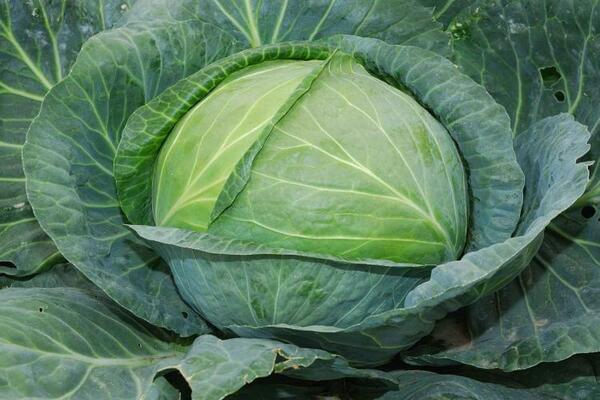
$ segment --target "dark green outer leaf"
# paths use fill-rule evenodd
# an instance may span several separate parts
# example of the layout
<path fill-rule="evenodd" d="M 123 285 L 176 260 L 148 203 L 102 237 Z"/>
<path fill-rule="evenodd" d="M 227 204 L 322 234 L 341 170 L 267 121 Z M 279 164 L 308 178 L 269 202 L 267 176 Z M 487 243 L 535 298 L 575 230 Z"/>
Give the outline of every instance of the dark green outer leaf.
<path fill-rule="evenodd" d="M 62 365 L 82 365 L 91 371 L 84 380 L 66 379 L 52 385 L 45 384 L 45 374 L 29 375 L 29 365 L 14 383 L 32 383 L 28 386 L 43 388 L 66 394 L 78 381 L 83 389 L 94 386 L 94 378 L 100 374 L 103 382 L 109 379 L 112 384 L 97 391 L 90 390 L 94 399 L 115 398 L 173 399 L 178 397 L 158 397 L 157 386 L 165 383 L 158 377 L 151 386 L 153 376 L 174 368 L 178 369 L 194 389 L 194 398 L 209 399 L 222 398 L 225 393 L 232 393 L 250 380 L 273 373 L 284 373 L 295 378 L 314 380 L 326 380 L 344 378 L 372 379 L 371 385 L 363 381 L 348 384 L 347 394 L 356 399 L 380 398 L 381 393 L 387 392 L 384 398 L 419 399 L 439 398 L 442 393 L 447 396 L 468 394 L 470 398 L 483 400 L 512 398 L 527 399 L 592 399 L 600 390 L 596 382 L 593 360 L 575 359 L 559 364 L 547 364 L 517 375 L 513 374 L 484 373 L 462 369 L 454 371 L 466 376 L 436 374 L 422 371 L 401 371 L 390 373 L 372 370 L 355 370 L 342 359 L 319 350 L 303 349 L 271 341 L 248 339 L 219 340 L 211 336 L 203 336 L 189 349 L 161 342 L 149 335 L 149 331 L 138 331 L 144 326 L 100 295 L 91 295 L 86 290 L 62 289 L 9 289 L 0 293 L 4 318 L 0 322 L 0 336 L 6 335 L 13 320 L 28 327 L 19 331 L 21 338 L 28 340 L 38 337 L 40 328 L 45 335 L 45 339 L 51 338 L 71 349 L 71 353 L 60 352 L 54 347 L 33 365 L 53 359 Z M 104 365 L 107 360 L 101 358 L 104 341 L 96 338 L 105 334 L 96 330 L 98 325 L 108 330 L 118 342 L 127 344 L 131 333 L 145 338 L 143 350 L 137 350 L 135 339 L 132 351 L 147 354 L 140 363 L 149 365 L 145 368 L 135 368 L 134 357 L 111 345 L 110 365 Z M 80 357 L 85 348 L 75 346 L 77 337 L 87 339 L 97 355 L 88 358 Z M 312 392 L 278 388 L 278 394 L 305 396 Z M 29 346 L 24 352 L 36 353 L 52 342 L 36 341 L 38 347 Z M 21 369 L 21 364 L 9 364 L 9 369 L 0 368 L 0 376 Z M 67 398 L 88 398 L 81 388 L 71 393 Z M 75 327 L 80 336 L 67 335 L 66 325 Z M 165 360 L 153 353 L 165 345 Z M 56 394 L 43 393 L 38 398 L 55 398 Z M 240 396 L 245 395 L 249 396 L 257 391 L 241 391 Z M 22 316 L 30 312 L 36 317 L 30 320 Z M 12 307 L 18 308 L 18 313 L 5 312 Z M 17 340 L 18 336 L 11 336 L 11 343 Z M 59 329 L 53 330 L 52 325 L 58 323 Z M 117 330 L 113 324 L 124 324 Z M 41 274 L 29 282 L 47 275 Z"/>
<path fill-rule="evenodd" d="M 597 382 L 597 368 L 599 364 L 598 354 L 575 357 L 560 363 L 546 363 L 522 372 L 513 373 L 479 370 L 471 368 L 459 367 L 443 369 L 436 372 L 413 370 L 402 370 L 387 372 L 382 376 L 367 376 L 370 380 L 346 380 L 340 394 L 341 398 L 361 399 L 438 400 L 442 399 L 497 400 L 543 400 L 551 399 L 560 400 L 581 400 L 594 399 L 600 395 L 600 386 Z M 347 376 L 361 377 L 348 371 Z M 306 373 L 311 372 L 311 368 L 299 372 Z"/>
<path fill-rule="evenodd" d="M 192 389 L 192 398 L 205 400 L 222 399 L 255 379 L 292 370 L 295 376 L 318 376 L 319 381 L 350 376 L 390 380 L 380 371 L 361 371 L 350 368 L 345 360 L 321 350 L 304 349 L 270 340 L 250 339 L 234 339 L 222 341 L 211 335 L 201 336 L 189 347 L 172 342 L 164 332 L 140 321 L 98 292 L 72 288 L 12 288 L 0 290 L 0 351 L 0 399 L 34 398 L 39 399 L 149 399 L 172 398 L 176 393 L 158 375 L 174 369 L 181 373 Z M 297 370 L 308 368 L 304 373 Z"/>
<path fill-rule="evenodd" d="M 112 298 L 139 316 L 161 327 L 168 327 L 183 335 L 205 331 L 205 325 L 193 311 L 181 301 L 166 267 L 153 252 L 137 239 L 123 226 L 124 220 L 117 201 L 112 169 L 113 158 L 122 128 L 134 109 L 183 76 L 187 68 L 196 69 L 211 61 L 222 57 L 236 47 L 229 36 L 216 28 L 197 22 L 174 23 L 165 25 L 124 27 L 97 36 L 86 43 L 68 77 L 48 93 L 40 114 L 32 125 L 24 151 L 25 169 L 28 176 L 28 194 L 40 223 L 53 238 L 63 255 Z M 183 32 L 190 41 L 181 41 L 179 37 Z M 210 48 L 204 47 L 210 41 Z"/>
<path fill-rule="evenodd" d="M 541 362 L 562 360 L 574 354 L 600 351 L 599 320 L 597 293 L 600 288 L 597 275 L 599 256 L 597 246 L 600 225 L 595 215 L 588 222 L 575 210 L 556 219 L 546 231 L 546 236 L 540 251 L 526 270 L 509 285 L 493 295 L 486 297 L 469 308 L 467 313 L 469 334 L 442 329 L 432 335 L 442 340 L 441 349 L 416 349 L 408 360 L 412 362 L 438 363 L 449 360 L 474 365 L 481 368 L 498 368 L 509 370 L 528 368 Z M 566 156 L 565 151 L 574 152 L 566 158 L 583 155 L 586 147 L 585 141 L 589 134 L 583 126 L 573 121 L 572 116 L 563 115 L 547 118 L 535 124 L 517 138 L 519 158 L 527 177 L 527 187 L 533 188 L 526 193 L 526 200 L 543 186 L 556 179 L 558 164 L 541 170 L 535 166 L 540 160 Z M 522 220 L 525 225 L 536 218 L 535 205 L 545 201 L 541 196 L 539 201 L 527 201 Z M 580 164 L 577 172 L 566 182 L 567 186 L 556 186 L 553 190 L 567 192 L 570 184 L 583 180 L 585 164 Z M 442 330 L 448 340 L 441 338 Z M 555 201 L 559 209 L 568 204 L 560 205 Z M 461 336 L 460 344 L 454 343 Z"/>
<path fill-rule="evenodd" d="M 46 92 L 68 72 L 82 43 L 94 33 L 111 27 L 136 0 L 109 0 L 99 3 L 95 0 L 59 1 L 38 0 L 24 1 L 1 0 L 0 5 L 0 273 L 16 276 L 27 276 L 48 267 L 63 259 L 51 240 L 40 228 L 27 201 L 25 190 L 25 181 L 21 160 L 21 151 L 27 129 L 40 108 L 41 102 Z"/>
<path fill-rule="evenodd" d="M 453 58 L 462 70 L 484 86 L 496 100 L 506 108 L 511 118 L 513 130 L 517 135 L 542 118 L 564 112 L 572 113 L 578 121 L 587 126 L 592 135 L 592 152 L 587 156 L 598 164 L 600 157 L 600 114 L 597 109 L 600 98 L 600 2 L 596 0 L 495 0 L 476 4 L 465 11 L 450 28 L 455 39 Z M 600 173 L 594 171 L 587 194 L 578 202 L 582 205 L 589 203 L 598 203 L 600 190 Z"/>
<path fill-rule="evenodd" d="M 479 381 L 494 384 L 499 384 L 511 387 L 519 388 L 523 391 L 542 395 L 544 399 L 569 400 L 581 400 L 594 399 L 600 395 L 600 385 L 598 385 L 598 367 L 600 363 L 599 353 L 576 356 L 559 363 L 544 363 L 532 368 L 517 372 L 507 373 L 495 370 L 485 370 L 456 367 L 454 371 Z"/>
<path fill-rule="evenodd" d="M 432 333 L 442 347 L 435 349 L 416 349 L 415 354 L 428 352 L 428 356 L 419 356 L 417 361 L 437 364 L 445 360 L 454 361 L 484 367 L 501 368 L 507 370 L 527 368 L 540 362 L 561 360 L 574 354 L 600 351 L 600 338 L 597 333 L 600 329 L 600 307 L 597 294 L 600 289 L 598 271 L 600 228 L 597 218 L 586 219 L 581 216 L 581 209 L 575 209 L 555 219 L 545 233 L 545 238 L 540 250 L 530 265 L 519 278 L 493 296 L 483 299 L 469 308 L 468 315 L 469 333 L 462 332 L 462 326 L 456 326 L 442 335 L 446 338 L 458 339 L 462 337 L 461 346 L 448 344 L 441 334 L 442 330 Z M 428 342 L 423 345 L 437 344 Z"/>
<path fill-rule="evenodd" d="M 311 41 L 340 33 L 379 38 L 389 43 L 412 45 L 432 50 L 442 54 L 448 54 L 449 35 L 441 29 L 441 24 L 433 21 L 431 11 L 414 0 L 345 0 L 250 0 L 242 2 L 235 0 L 179 0 L 176 4 L 162 0 L 143 0 L 128 17 L 128 21 L 141 21 L 158 18 L 162 15 L 168 14 L 178 20 L 194 18 L 214 24 L 230 32 L 246 46 L 252 47 L 288 41 L 305 40 Z"/>
<path fill-rule="evenodd" d="M 395 400 L 438 400 L 443 399 L 498 400 L 512 399 L 525 400 L 581 400 L 594 399 L 600 395 L 600 387 L 597 383 L 596 369 L 597 365 L 597 355 L 593 355 L 590 360 L 584 358 L 574 359 L 558 364 L 546 364 L 519 374 L 509 374 L 498 372 L 484 372 L 462 368 L 449 370 L 450 374 L 440 374 L 424 371 L 400 371 L 389 373 L 398 381 L 398 388 L 390 390 L 378 399 Z M 367 396 L 361 396 L 356 398 L 367 398 Z"/>
<path fill-rule="evenodd" d="M 484 400 L 503 400 L 507 399 L 532 400 L 542 400 L 546 398 L 536 390 L 521 389 L 506 387 L 500 384 L 482 382 L 459 375 L 444 375 L 423 371 L 404 371 L 396 374 L 399 385 L 398 389 L 389 391 L 377 399 L 386 400 L 449 400 L 453 399 Z"/>
<path fill-rule="evenodd" d="M 472 400 L 581 400 L 594 399 L 600 395 L 600 387 L 597 383 L 598 354 L 586 357 L 576 357 L 561 363 L 544 364 L 526 371 L 511 374 L 494 371 L 480 371 L 460 367 L 444 370 L 439 373 L 415 370 L 401 370 L 375 374 L 368 370 L 352 370 L 339 365 L 328 365 L 329 371 L 343 372 L 346 378 L 363 378 L 361 379 L 346 379 L 338 384 L 334 383 L 327 386 L 308 382 L 304 385 L 279 385 L 271 382 L 265 383 L 258 381 L 239 392 L 233 398 L 248 399 L 308 399 L 311 387 L 315 396 L 320 392 L 323 398 L 367 400 L 382 399 L 417 400 L 445 400 L 449 399 Z M 315 379 L 320 379 L 314 374 L 322 372 L 312 367 L 299 370 L 295 377 Z"/>
<path fill-rule="evenodd" d="M 600 126 L 600 116 L 597 112 L 597 100 L 600 96 L 600 52 L 598 30 L 600 26 L 600 5 L 597 0 L 524 0 L 520 1 L 494 0 L 483 5 L 466 10 L 462 17 L 464 34 L 458 34 L 454 42 L 454 60 L 464 71 L 483 85 L 497 101 L 505 106 L 511 118 L 513 131 L 518 134 L 540 119 L 561 112 L 572 112 L 578 121 L 588 126 L 593 136 Z M 561 91 L 563 99 L 554 95 Z"/>
<path fill-rule="evenodd" d="M 157 370 L 156 365 L 164 359 L 180 357 L 184 349 L 180 346 L 162 340 L 159 332 L 142 323 L 102 296 L 83 290 L 70 288 L 22 289 L 0 290 L 0 347 L 2 354 L 0 361 L 0 399 L 30 398 L 47 399 L 61 397 L 79 399 L 129 399 L 140 398 L 151 383 Z"/>
<path fill-rule="evenodd" d="M 496 372 L 485 373 L 464 369 L 453 371 L 466 376 L 432 374 L 422 371 L 401 371 L 389 373 L 380 371 L 352 369 L 344 359 L 321 350 L 305 349 L 268 340 L 252 339 L 221 340 L 209 335 L 198 338 L 192 346 L 187 348 L 168 341 L 168 337 L 139 321 L 97 292 L 71 288 L 21 289 L 1 290 L 0 345 L 4 355 L 0 363 L 0 389 L 0 398 L 29 398 L 50 399 L 60 396 L 77 399 L 152 399 L 173 397 L 158 397 L 157 388 L 165 383 L 159 378 L 152 383 L 156 376 L 176 368 L 193 388 L 193 399 L 221 399 L 251 381 L 275 373 L 283 373 L 294 378 L 318 381 L 351 378 L 372 380 L 374 384 L 348 392 L 361 399 L 378 398 L 377 393 L 387 392 L 384 398 L 421 399 L 445 395 L 468 395 L 475 399 L 515 398 L 534 399 L 550 398 L 563 399 L 589 399 L 599 392 L 594 369 L 599 363 L 592 358 L 571 360 L 564 363 L 540 366 L 518 375 L 500 374 Z M 40 368 L 44 373 L 32 373 Z"/>
<path fill-rule="evenodd" d="M 205 335 L 198 338 L 185 356 L 173 363 L 168 360 L 160 364 L 161 369 L 177 368 L 192 387 L 192 399 L 222 399 L 235 392 L 256 379 L 276 373 L 284 373 L 301 379 L 328 380 L 349 377 L 373 378 L 392 382 L 384 373 L 374 370 L 360 370 L 349 367 L 346 361 L 340 357 L 321 350 L 303 348 L 270 340 L 256 339 L 236 339 L 222 340 L 210 335 Z"/>
<path fill-rule="evenodd" d="M 218 327 L 242 337 L 274 338 L 306 347 L 322 348 L 344 356 L 354 364 L 373 365 L 385 362 L 400 349 L 408 347 L 431 330 L 430 320 L 420 321 L 419 316 L 401 309 L 406 294 L 426 278 L 427 271 L 411 268 L 388 268 L 365 265 L 352 265 L 317 259 L 287 256 L 232 256 L 212 255 L 175 246 L 153 243 L 154 247 L 169 262 L 182 296 L 206 318 Z M 373 321 L 364 328 L 362 321 L 369 315 L 374 315 Z"/>

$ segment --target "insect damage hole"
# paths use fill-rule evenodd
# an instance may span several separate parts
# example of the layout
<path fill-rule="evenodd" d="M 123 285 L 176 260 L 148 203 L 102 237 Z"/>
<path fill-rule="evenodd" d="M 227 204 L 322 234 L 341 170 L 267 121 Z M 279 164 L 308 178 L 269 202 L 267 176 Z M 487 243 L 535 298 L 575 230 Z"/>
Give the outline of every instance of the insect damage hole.
<path fill-rule="evenodd" d="M 564 92 L 559 90 L 559 91 L 554 92 L 554 96 L 557 101 L 561 103 L 564 102 L 565 98 L 565 96 Z"/>
<path fill-rule="evenodd" d="M 539 71 L 544 87 L 548 88 L 552 86 L 559 81 L 562 77 L 561 73 L 559 72 L 557 68 L 553 66 L 545 67 L 539 69 Z"/>
<path fill-rule="evenodd" d="M 596 213 L 596 209 L 592 206 L 584 206 L 581 210 L 581 214 L 584 218 L 589 219 L 593 217 Z"/>

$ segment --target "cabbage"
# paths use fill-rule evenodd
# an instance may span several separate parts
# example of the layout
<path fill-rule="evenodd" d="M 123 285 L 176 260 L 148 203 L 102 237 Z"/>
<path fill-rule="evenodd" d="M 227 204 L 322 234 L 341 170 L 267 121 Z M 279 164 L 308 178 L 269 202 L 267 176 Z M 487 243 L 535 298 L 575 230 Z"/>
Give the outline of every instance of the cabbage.
<path fill-rule="evenodd" d="M 0 298 L 0 398 L 205 398 L 303 398 L 321 396 L 344 398 L 594 398 L 600 396 L 597 379 L 599 289 L 597 135 L 600 74 L 597 34 L 600 10 L 594 1 L 517 1 L 353 0 L 283 1 L 175 0 L 6 2 L 0 8 L 0 66 Z"/>

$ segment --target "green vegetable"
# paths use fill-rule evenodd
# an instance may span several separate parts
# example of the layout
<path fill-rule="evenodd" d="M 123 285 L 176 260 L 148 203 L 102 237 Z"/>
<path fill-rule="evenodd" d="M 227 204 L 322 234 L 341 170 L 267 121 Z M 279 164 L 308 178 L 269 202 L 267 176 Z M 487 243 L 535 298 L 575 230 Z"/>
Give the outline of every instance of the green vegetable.
<path fill-rule="evenodd" d="M 600 319 L 600 228 L 598 217 L 598 145 L 600 86 L 600 7 L 597 0 L 440 1 L 436 0 L 142 0 L 132 1 L 2 0 L 0 8 L 0 352 L 0 398 L 83 399 L 362 398 L 579 399 L 600 397 L 597 381 Z"/>
<path fill-rule="evenodd" d="M 349 55 L 337 53 L 322 61 L 271 61 L 247 67 L 230 75 L 179 120 L 163 146 L 156 164 L 153 185 L 153 211 L 156 224 L 212 233 L 259 244 L 352 259 L 368 258 L 389 260 L 401 263 L 433 263 L 456 259 L 464 246 L 467 221 L 466 181 L 460 156 L 446 129 L 410 96 L 371 75 Z"/>

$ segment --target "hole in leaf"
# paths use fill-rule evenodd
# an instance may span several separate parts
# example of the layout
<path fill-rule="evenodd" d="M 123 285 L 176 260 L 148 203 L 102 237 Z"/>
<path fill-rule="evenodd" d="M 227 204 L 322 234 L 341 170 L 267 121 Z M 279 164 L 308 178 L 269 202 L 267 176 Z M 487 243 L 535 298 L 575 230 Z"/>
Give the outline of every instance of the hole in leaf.
<path fill-rule="evenodd" d="M 556 91 L 554 94 L 554 96 L 557 101 L 562 103 L 565 99 L 565 95 L 563 91 Z"/>
<path fill-rule="evenodd" d="M 44 311 L 42 307 L 38 308 L 38 311 L 41 313 Z"/>
<path fill-rule="evenodd" d="M 187 319 L 189 315 L 188 313 L 184 311 L 184 312 L 181 313 L 184 319 Z"/>
<path fill-rule="evenodd" d="M 560 80 L 562 76 L 555 66 L 540 68 L 539 70 L 543 83 L 545 87 L 549 87 L 553 85 Z"/>
<path fill-rule="evenodd" d="M 178 370 L 174 369 L 170 369 L 165 371 L 163 375 L 166 380 L 174 387 L 179 390 L 180 394 L 180 400 L 191 400 L 191 392 L 192 394 L 191 388 L 188 383 Z"/>
<path fill-rule="evenodd" d="M 592 206 L 584 206 L 581 210 L 581 214 L 584 218 L 588 219 L 593 217 L 595 215 L 596 211 L 596 209 Z"/>

